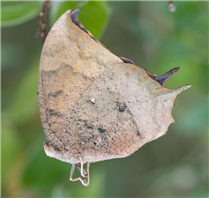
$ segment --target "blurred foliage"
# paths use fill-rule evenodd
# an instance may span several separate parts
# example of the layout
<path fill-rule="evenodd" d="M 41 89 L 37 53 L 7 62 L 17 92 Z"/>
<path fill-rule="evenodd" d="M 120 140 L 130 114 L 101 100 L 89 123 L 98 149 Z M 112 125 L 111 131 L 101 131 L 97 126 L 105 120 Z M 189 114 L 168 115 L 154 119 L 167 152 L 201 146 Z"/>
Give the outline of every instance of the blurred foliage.
<path fill-rule="evenodd" d="M 42 6 L 42 2 L 40 1 L 36 2 L 16 1 L 4 1 L 2 2 L 1 3 L 1 26 L 6 27 L 4 26 L 9 26 L 18 25 L 27 21 L 34 17 L 39 13 Z"/>
<path fill-rule="evenodd" d="M 1 2 L 2 48 L 1 52 L 2 76 L 2 100 L 1 125 L 2 129 L 1 144 L 2 197 L 135 197 L 208 197 L 208 70 L 208 2 L 174 2 L 177 8 L 175 13 L 169 12 L 167 2 L 113 2 L 79 1 L 51 2 L 48 14 L 48 21 L 51 26 L 63 12 L 71 8 L 82 7 L 78 19 L 88 30 L 116 55 L 132 59 L 137 65 L 146 69 L 152 73 L 161 74 L 177 66 L 181 68 L 179 72 L 173 76 L 166 82 L 165 86 L 172 89 L 188 84 L 193 84 L 192 88 L 182 93 L 176 100 L 176 105 L 173 109 L 173 117 L 178 121 L 169 127 L 168 134 L 146 145 L 129 157 L 122 159 L 110 160 L 91 164 L 90 170 L 90 183 L 89 187 L 83 187 L 80 182 L 72 182 L 68 181 L 71 165 L 46 156 L 43 149 L 42 140 L 46 140 L 41 124 L 38 109 L 38 102 L 36 96 L 38 89 L 38 78 L 39 62 L 42 45 L 41 38 L 34 38 L 39 22 L 38 13 L 41 9 L 41 2 Z"/>

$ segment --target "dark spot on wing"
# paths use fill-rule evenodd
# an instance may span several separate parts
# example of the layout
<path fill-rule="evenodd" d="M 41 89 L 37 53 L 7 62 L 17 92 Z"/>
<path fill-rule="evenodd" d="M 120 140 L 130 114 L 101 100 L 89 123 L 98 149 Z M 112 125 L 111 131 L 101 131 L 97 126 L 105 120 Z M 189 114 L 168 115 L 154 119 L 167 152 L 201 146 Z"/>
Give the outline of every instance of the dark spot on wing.
<path fill-rule="evenodd" d="M 123 102 L 124 103 L 120 103 L 119 108 L 120 113 L 121 112 L 124 112 L 126 108 L 126 104 Z"/>
<path fill-rule="evenodd" d="M 99 133 L 103 133 L 107 130 L 101 127 L 98 128 Z"/>
<path fill-rule="evenodd" d="M 53 109 L 50 109 L 49 111 L 49 115 L 52 116 L 62 117 L 64 115 L 59 112 L 57 112 Z"/>
<path fill-rule="evenodd" d="M 93 129 L 93 125 L 89 125 L 88 127 L 87 125 L 87 129 Z"/>
<path fill-rule="evenodd" d="M 54 109 L 50 109 L 49 112 L 50 116 L 57 116 L 58 115 L 56 111 Z"/>
<path fill-rule="evenodd" d="M 84 120 L 84 127 L 87 127 L 88 125 L 88 120 Z"/>
<path fill-rule="evenodd" d="M 58 117 L 62 117 L 64 115 L 59 113 L 58 116 Z"/>
<path fill-rule="evenodd" d="M 49 92 L 48 97 L 53 96 L 51 97 L 56 97 L 62 94 L 64 92 L 62 90 L 58 90 L 60 91 L 56 91 L 55 93 L 50 93 Z"/>
<path fill-rule="evenodd" d="M 88 120 L 84 120 L 84 127 L 86 127 L 88 129 L 93 129 L 94 126 L 92 124 L 88 124 Z"/>
<path fill-rule="evenodd" d="M 138 129 L 137 131 L 137 136 L 140 136 L 141 135 Z"/>

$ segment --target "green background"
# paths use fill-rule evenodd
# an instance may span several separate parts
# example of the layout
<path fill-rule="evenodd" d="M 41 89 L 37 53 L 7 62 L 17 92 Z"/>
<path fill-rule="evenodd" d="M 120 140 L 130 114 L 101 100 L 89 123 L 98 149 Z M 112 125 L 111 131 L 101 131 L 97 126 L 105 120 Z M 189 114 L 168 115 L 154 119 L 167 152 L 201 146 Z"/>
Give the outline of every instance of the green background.
<path fill-rule="evenodd" d="M 167 2 L 51 2 L 48 14 L 48 29 L 65 10 L 78 7 L 82 8 L 78 18 L 81 23 L 113 53 L 133 60 L 135 64 L 146 69 L 151 73 L 162 74 L 176 66 L 181 69 L 165 83 L 165 87 L 172 89 L 188 84 L 192 84 L 191 88 L 182 93 L 176 100 L 173 110 L 173 117 L 178 121 L 170 126 L 166 135 L 144 146 L 127 158 L 110 160 L 91 164 L 90 169 L 90 185 L 86 188 L 79 182 L 70 182 L 69 177 L 71 165 L 46 156 L 42 144 L 42 140 L 46 140 L 41 124 L 36 94 L 38 90 L 38 82 L 39 62 L 42 45 L 41 38 L 35 38 L 39 20 L 38 16 L 43 2 L 1 2 L 1 97 L 1 183 L 2 197 L 208 197 L 208 191 L 208 66 L 208 2 L 176 2 L 176 13 L 169 12 Z"/>

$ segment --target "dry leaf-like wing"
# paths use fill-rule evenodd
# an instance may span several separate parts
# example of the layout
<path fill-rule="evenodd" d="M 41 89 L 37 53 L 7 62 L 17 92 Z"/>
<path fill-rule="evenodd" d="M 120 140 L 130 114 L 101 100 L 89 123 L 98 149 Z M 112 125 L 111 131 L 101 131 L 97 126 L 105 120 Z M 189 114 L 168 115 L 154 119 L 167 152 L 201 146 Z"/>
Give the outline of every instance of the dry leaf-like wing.
<path fill-rule="evenodd" d="M 129 156 L 143 145 L 165 134 L 170 124 L 175 121 L 172 116 L 171 112 L 175 99 L 180 92 L 190 87 L 190 85 L 185 86 L 175 90 L 171 90 L 161 86 L 173 71 L 160 76 L 156 76 L 137 66 L 127 59 L 117 57 L 99 43 L 78 21 L 76 16 L 79 10 L 68 10 L 59 18 L 50 31 L 44 44 L 41 56 L 39 79 L 39 90 L 38 94 L 39 106 L 42 124 L 48 143 L 44 143 L 45 152 L 49 156 L 73 164 L 71 173 L 71 180 L 80 180 L 84 185 L 88 185 L 89 181 L 89 163 L 110 159 Z M 82 178 L 72 179 L 73 170 L 75 166 L 81 171 Z M 83 163 L 88 162 L 87 170 L 83 168 Z"/>

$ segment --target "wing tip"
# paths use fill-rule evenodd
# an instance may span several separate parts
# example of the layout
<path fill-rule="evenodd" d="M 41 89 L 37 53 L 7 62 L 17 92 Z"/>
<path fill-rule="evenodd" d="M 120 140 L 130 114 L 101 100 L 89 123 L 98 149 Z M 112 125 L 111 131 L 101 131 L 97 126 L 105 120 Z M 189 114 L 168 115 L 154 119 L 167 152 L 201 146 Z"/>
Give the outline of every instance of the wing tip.
<path fill-rule="evenodd" d="M 191 84 L 189 85 L 185 85 L 175 90 L 178 92 L 179 95 L 182 91 L 184 91 L 190 88 L 192 85 Z"/>

